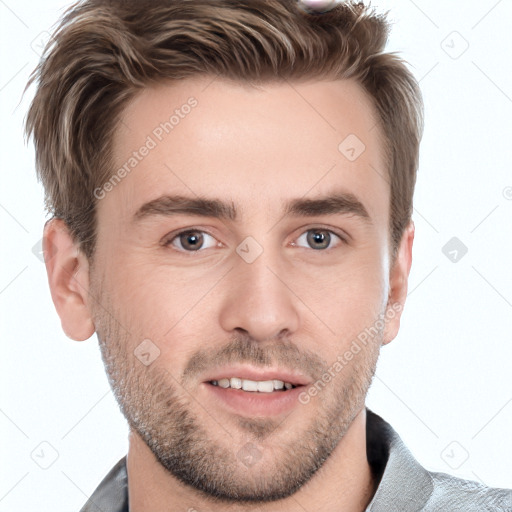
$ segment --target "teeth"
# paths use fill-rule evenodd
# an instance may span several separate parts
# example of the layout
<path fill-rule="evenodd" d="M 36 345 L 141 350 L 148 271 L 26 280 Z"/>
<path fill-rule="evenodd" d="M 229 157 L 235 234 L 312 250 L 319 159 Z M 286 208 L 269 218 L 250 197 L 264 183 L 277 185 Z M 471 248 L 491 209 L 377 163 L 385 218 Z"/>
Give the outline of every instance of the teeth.
<path fill-rule="evenodd" d="M 230 380 L 225 378 L 224 379 L 220 379 L 218 382 L 218 385 L 223 388 L 228 388 L 230 385 Z"/>
<path fill-rule="evenodd" d="M 291 390 L 294 386 L 290 383 L 275 379 L 266 381 L 255 381 L 247 379 L 242 379 L 235 377 L 229 378 L 231 379 L 225 378 L 211 381 L 211 384 L 226 389 L 226 388 L 241 389 L 250 392 L 256 392 L 269 393 L 275 390 Z"/>
<path fill-rule="evenodd" d="M 257 383 L 257 391 L 269 393 L 274 391 L 273 381 L 262 381 Z"/>
<path fill-rule="evenodd" d="M 238 378 L 234 377 L 230 379 L 230 384 L 231 388 L 237 389 L 241 389 L 242 387 L 242 380 Z"/>
<path fill-rule="evenodd" d="M 245 391 L 258 391 L 258 382 L 250 380 L 244 380 L 246 379 L 242 380 L 242 389 Z"/>
<path fill-rule="evenodd" d="M 284 382 L 279 380 L 272 380 L 274 389 L 278 390 L 283 389 L 284 385 Z"/>

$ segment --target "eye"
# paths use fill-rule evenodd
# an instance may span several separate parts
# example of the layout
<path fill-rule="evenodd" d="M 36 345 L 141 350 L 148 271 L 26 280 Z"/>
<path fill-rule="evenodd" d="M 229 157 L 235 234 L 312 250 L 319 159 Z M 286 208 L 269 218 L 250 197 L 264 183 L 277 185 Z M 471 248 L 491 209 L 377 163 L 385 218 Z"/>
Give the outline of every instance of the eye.
<path fill-rule="evenodd" d="M 339 242 L 344 242 L 341 236 L 337 235 L 333 231 L 325 229 L 319 228 L 314 228 L 316 229 L 311 229 L 305 232 L 297 239 L 298 241 L 305 240 L 309 247 L 318 250 L 323 250 L 332 248 L 331 243 L 337 239 Z M 295 243 L 291 245 L 300 245 Z"/>
<path fill-rule="evenodd" d="M 171 236 L 168 240 L 164 242 L 164 246 L 172 246 L 181 252 L 198 252 L 202 249 L 206 249 L 219 246 L 219 242 L 210 234 L 202 230 L 188 229 Z M 330 230 L 322 228 L 315 228 L 306 231 L 297 239 L 298 243 L 295 242 L 290 245 L 304 247 L 304 242 L 307 244 L 305 248 L 311 248 L 315 250 L 324 250 L 333 248 L 333 244 L 338 240 L 338 246 L 340 242 L 345 242 L 344 238 Z"/>
<path fill-rule="evenodd" d="M 167 246 L 171 245 L 181 251 L 188 252 L 196 252 L 202 249 L 213 247 L 217 245 L 215 238 L 206 232 L 198 230 L 186 230 L 188 231 L 183 231 L 177 234 L 165 242 L 164 245 Z"/>

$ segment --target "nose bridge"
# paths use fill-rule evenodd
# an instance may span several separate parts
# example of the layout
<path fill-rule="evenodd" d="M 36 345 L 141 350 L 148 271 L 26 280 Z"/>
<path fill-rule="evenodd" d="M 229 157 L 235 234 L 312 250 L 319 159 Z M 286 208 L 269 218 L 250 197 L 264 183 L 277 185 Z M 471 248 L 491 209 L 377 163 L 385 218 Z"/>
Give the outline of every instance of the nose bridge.
<path fill-rule="evenodd" d="M 279 249 L 271 248 L 268 244 L 264 247 L 253 240 L 247 239 L 238 246 L 233 271 L 228 274 L 230 280 L 220 312 L 220 320 L 224 330 L 231 331 L 238 328 L 247 331 L 255 340 L 262 340 L 272 338 L 279 335 L 283 331 L 293 332 L 298 328 L 299 320 L 295 299 L 293 294 L 286 284 L 286 266 L 283 262 L 283 256 Z"/>

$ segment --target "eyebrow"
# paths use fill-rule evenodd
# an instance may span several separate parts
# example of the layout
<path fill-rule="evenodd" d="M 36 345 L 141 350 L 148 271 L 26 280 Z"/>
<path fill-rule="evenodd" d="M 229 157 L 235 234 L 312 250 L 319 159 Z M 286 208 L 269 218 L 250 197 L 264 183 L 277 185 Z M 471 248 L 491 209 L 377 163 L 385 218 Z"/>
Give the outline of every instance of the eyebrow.
<path fill-rule="evenodd" d="M 162 216 L 188 215 L 217 218 L 223 220 L 237 221 L 238 214 L 235 204 L 231 202 L 225 202 L 217 198 L 191 197 L 179 195 L 163 195 L 144 204 L 136 211 L 133 217 L 133 222 L 137 223 L 146 218 Z M 354 215 L 371 224 L 370 215 L 362 203 L 353 193 L 339 192 L 333 194 L 316 198 L 299 198 L 288 201 L 283 208 L 283 216 L 289 215 L 297 217 L 309 217 L 325 215 Z"/>

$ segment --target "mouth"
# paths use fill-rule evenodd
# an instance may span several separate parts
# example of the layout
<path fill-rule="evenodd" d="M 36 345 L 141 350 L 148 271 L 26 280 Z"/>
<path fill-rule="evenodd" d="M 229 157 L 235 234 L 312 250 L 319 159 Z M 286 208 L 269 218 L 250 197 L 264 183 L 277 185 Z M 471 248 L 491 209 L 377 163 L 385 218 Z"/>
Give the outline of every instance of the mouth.
<path fill-rule="evenodd" d="M 265 417 L 277 415 L 289 412 L 300 403 L 298 397 L 310 380 L 306 377 L 286 370 L 261 371 L 255 367 L 239 367 L 225 368 L 206 378 L 203 382 L 203 388 L 207 394 L 207 403 L 215 404 L 230 413 L 250 417 L 258 416 Z"/>
<path fill-rule="evenodd" d="M 278 391 L 282 392 L 285 391 L 296 388 L 298 386 L 291 383 L 276 379 L 259 381 L 234 377 L 229 378 L 224 378 L 217 380 L 213 380 L 209 381 L 210 384 L 225 389 L 235 389 L 242 390 L 246 392 L 265 393 L 270 393 Z"/>

